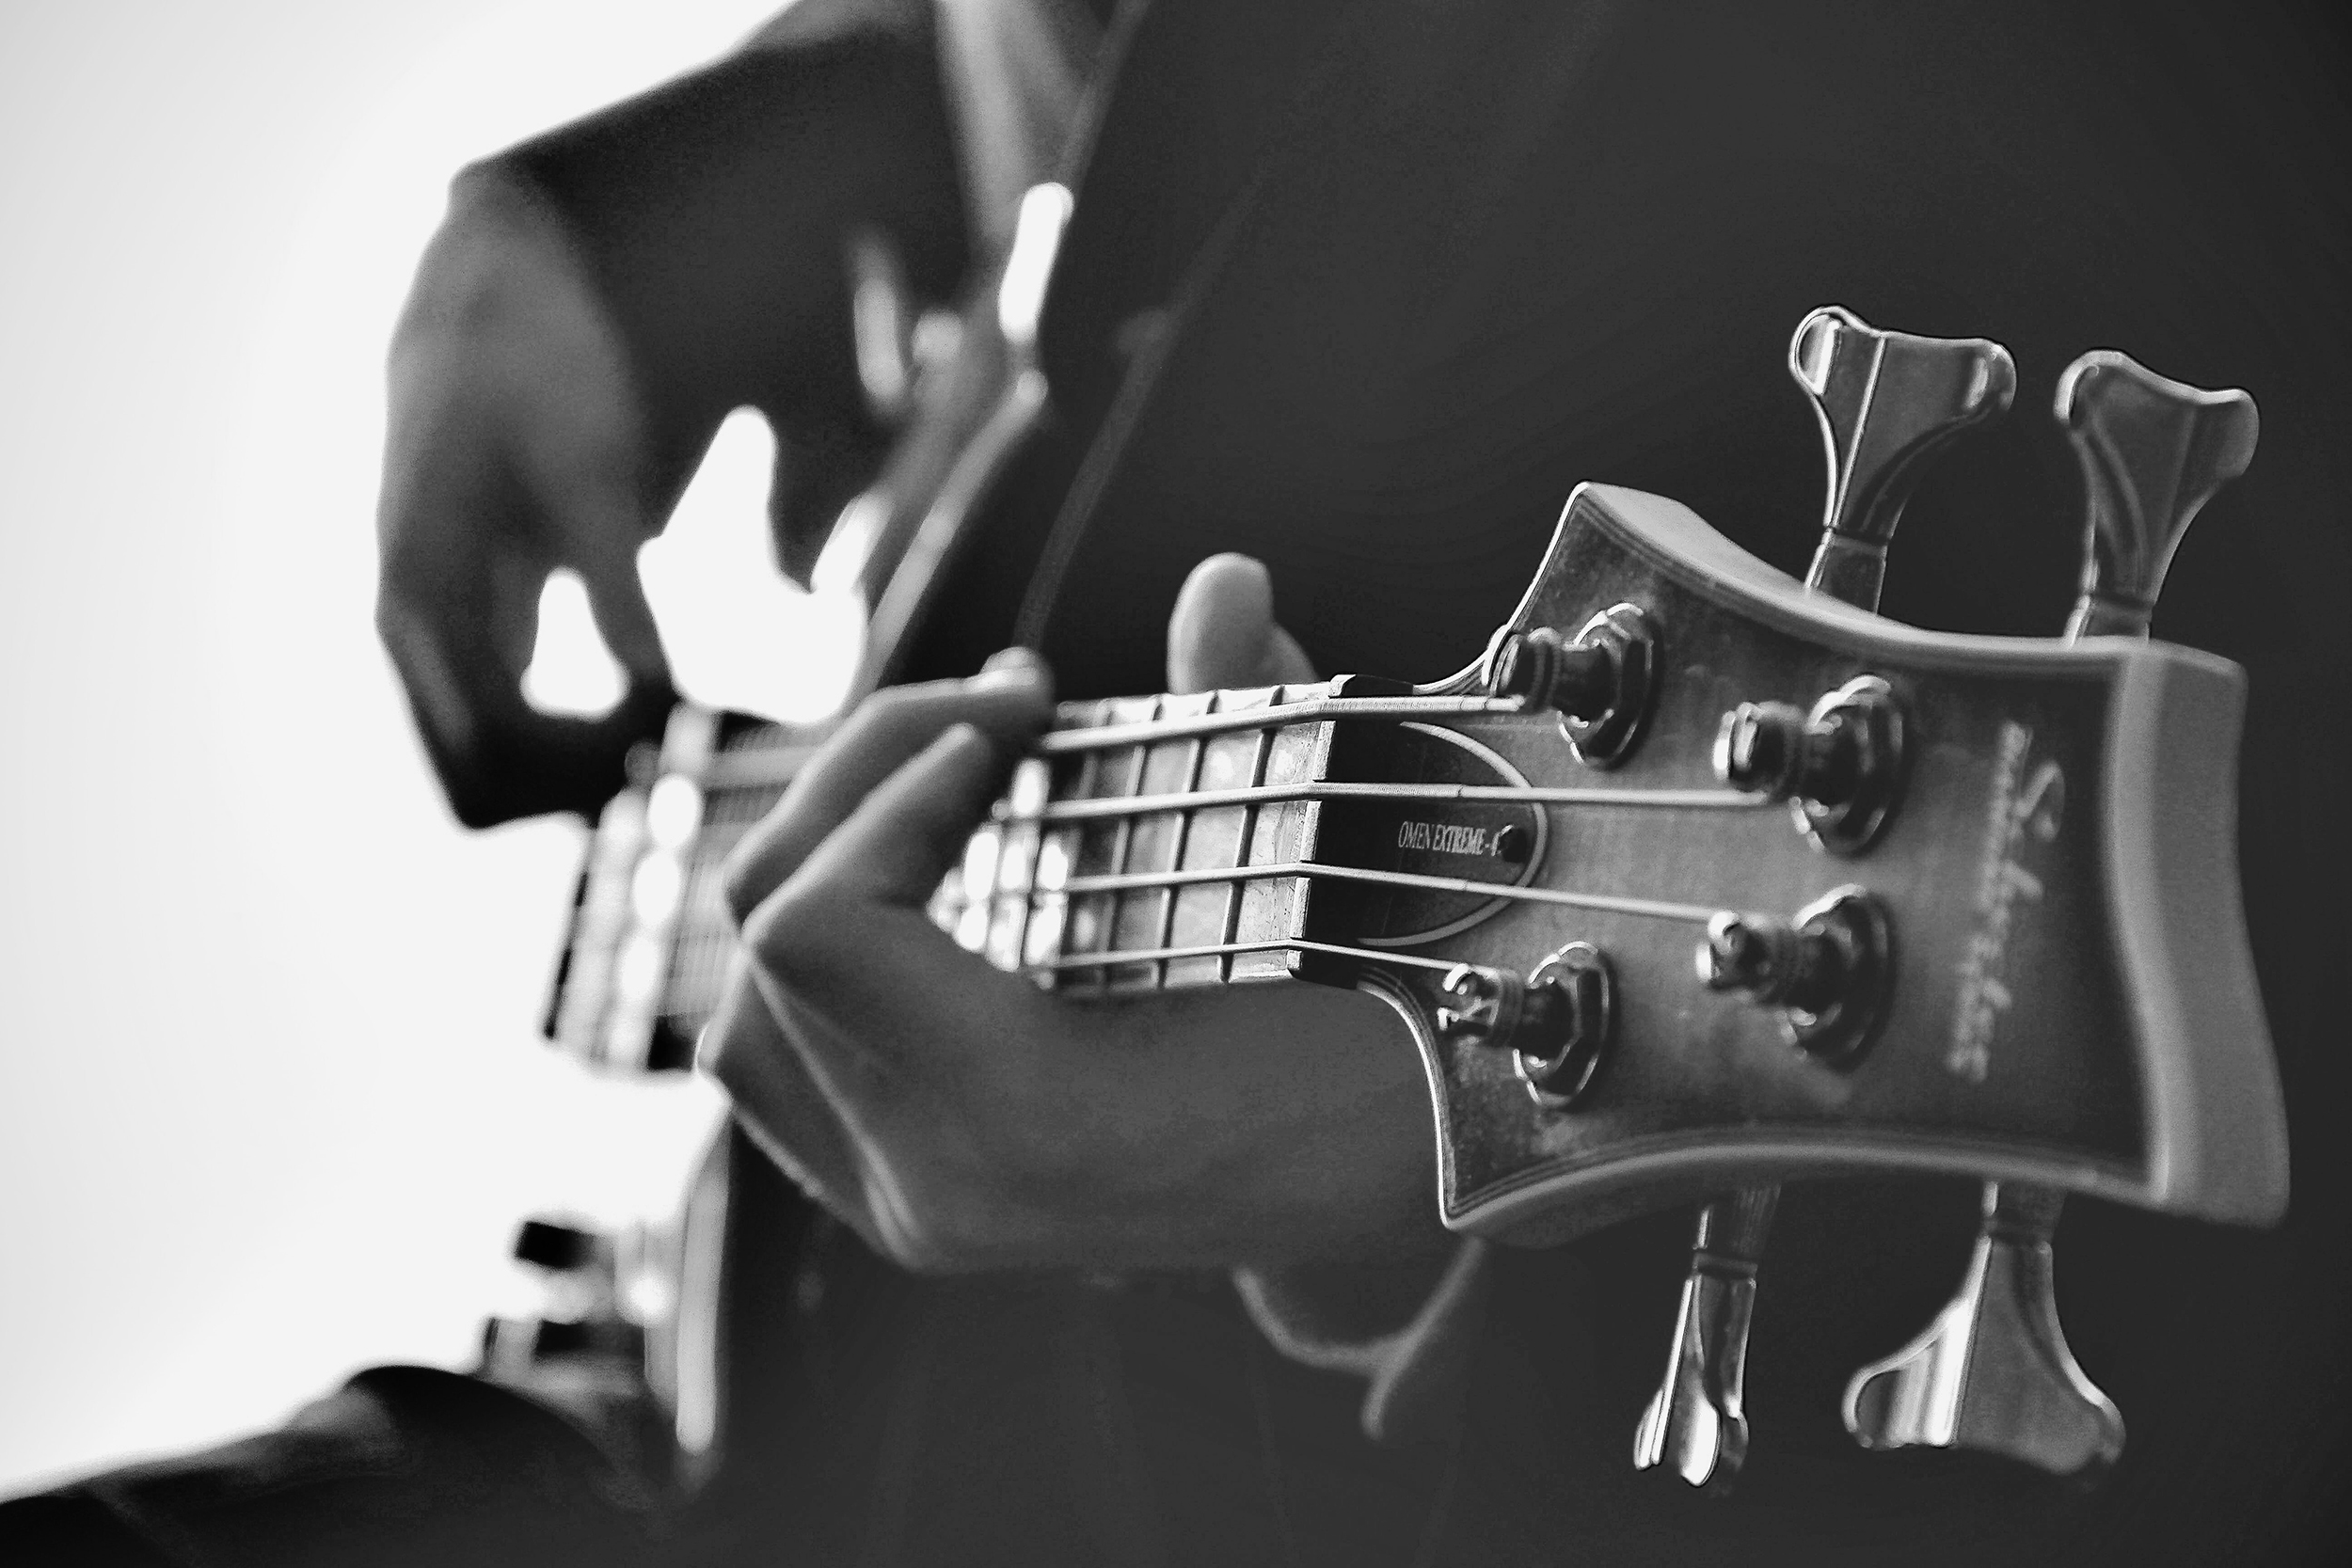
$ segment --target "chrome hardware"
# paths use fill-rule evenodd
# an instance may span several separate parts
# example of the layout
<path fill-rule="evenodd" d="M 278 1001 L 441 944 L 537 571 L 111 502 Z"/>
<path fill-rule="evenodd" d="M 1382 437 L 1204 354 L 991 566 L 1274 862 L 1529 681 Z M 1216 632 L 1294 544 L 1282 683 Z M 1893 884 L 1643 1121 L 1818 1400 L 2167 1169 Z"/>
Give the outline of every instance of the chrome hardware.
<path fill-rule="evenodd" d="M 1519 1035 L 1514 1042 L 1514 1069 L 1536 1104 L 1545 1110 L 1565 1110 L 1585 1094 L 1597 1071 L 1609 1041 L 1614 1019 L 1613 979 L 1607 958 L 1593 943 L 1580 942 L 1567 944 L 1543 960 L 1529 975 Z"/>
<path fill-rule="evenodd" d="M 1865 1448 L 1936 1447 L 1998 1453 L 2061 1476 L 2095 1473 L 2112 1464 L 2123 1449 L 2124 1428 L 2117 1406 L 2085 1376 L 2066 1343 L 2054 1303 L 2052 1234 L 2062 1199 L 2053 1191 L 1986 1185 L 1983 1224 L 1961 1291 L 1923 1334 L 1897 1353 L 1858 1371 L 1846 1389 L 1843 1413 L 1847 1429 Z"/>
<path fill-rule="evenodd" d="M 1744 1461 L 1750 1430 L 1743 1407 L 1744 1363 L 1757 1269 L 1779 1195 L 1775 1186 L 1744 1190 L 1706 1205 L 1700 1211 L 1689 1273 L 1683 1285 L 1665 1376 L 1638 1421 L 1632 1461 L 1638 1469 L 1669 1468 L 1691 1485 L 1717 1495 L 1725 1490 Z"/>
<path fill-rule="evenodd" d="M 2086 1377 L 2067 1346 L 2053 1295 L 2053 1237 L 2065 1199 L 2060 1192 L 2014 1184 L 1985 1184 L 1982 1223 L 1963 1288 L 1928 1328 L 1900 1351 L 1856 1372 L 1844 1399 L 1847 1428 L 1865 1448 L 1941 1447 L 1996 1452 L 2059 1475 L 2096 1474 L 2121 1455 L 2125 1431 L 2116 1404 Z M 2206 391 L 2158 376 L 2121 353 L 2098 350 L 2074 361 L 2059 381 L 2055 408 L 2083 473 L 2086 515 L 2082 587 L 2065 632 L 2070 641 L 2091 635 L 2146 636 L 2172 551 L 2204 503 L 2249 464 L 2259 435 L 2259 412 L 2245 391 Z"/>
<path fill-rule="evenodd" d="M 1800 911 L 1792 922 L 1724 911 L 1711 918 L 1694 958 L 1698 976 L 1710 990 L 1743 991 L 1758 1003 L 1777 1007 L 1788 1040 L 1829 1067 L 1851 1067 L 1869 1043 L 1884 1007 L 1893 976 L 1891 930 L 1883 906 L 1864 889 L 1850 886 L 1836 890 Z"/>
<path fill-rule="evenodd" d="M 1806 580 L 1808 588 L 1865 610 L 1877 609 L 1889 545 L 1909 495 L 1931 456 L 1962 433 L 2008 410 L 2017 381 L 2012 358 L 2002 346 L 1983 339 L 1946 340 L 1875 329 L 1843 308 L 1818 309 L 1802 322 L 1789 345 L 1788 369 L 1812 404 L 1823 436 L 1829 474 L 1822 534 Z"/>
<path fill-rule="evenodd" d="M 1438 984 L 1442 1001 L 1435 1013 L 1438 1034 L 1449 1041 L 1512 1052 L 1514 1069 L 1538 1106 L 1548 1110 L 1566 1109 L 1582 1096 L 1597 1070 L 1613 1024 L 1613 981 L 1606 958 L 1592 943 L 1572 942 L 1545 958 L 1524 981 L 1510 972 L 1466 964 L 1455 965 Z"/>
<path fill-rule="evenodd" d="M 1460 1043 L 1501 1046 L 1508 1042 L 1518 1027 L 1526 988 L 1517 975 L 1507 972 L 1458 963 L 1445 974 L 1438 988 L 1444 1000 L 1436 1011 L 1436 1024 L 1442 1038 Z"/>
<path fill-rule="evenodd" d="M 2087 517 L 2082 588 L 2068 626 L 2068 635 L 2146 635 L 2164 576 L 2179 540 L 2204 503 L 2226 483 L 2245 472 L 2257 444 L 2260 419 L 2253 400 L 2243 390 L 2207 391 L 2162 377 L 2116 351 L 2094 351 L 2073 362 L 2059 381 L 2055 408 L 2083 474 Z"/>
<path fill-rule="evenodd" d="M 1783 702 L 1744 703 L 1724 715 L 1713 748 L 1713 767 L 1718 777 L 1734 787 L 1790 801 L 1797 826 L 1820 847 L 1845 855 L 1858 852 L 1871 844 L 1898 802 L 1904 780 L 1906 754 L 1902 706 L 1884 679 L 1864 674 L 1823 697 L 1805 715 Z"/>
<path fill-rule="evenodd" d="M 1619 604 L 1592 617 L 1570 641 L 1549 628 L 1501 632 L 1490 647 L 1486 667 L 1486 691 L 1494 698 L 1520 697 L 1529 709 L 1557 712 L 1562 732 L 1581 762 L 1605 768 L 1623 759 L 1637 737 L 1652 701 L 1659 661 L 1659 638 L 1650 617 L 1634 604 Z"/>

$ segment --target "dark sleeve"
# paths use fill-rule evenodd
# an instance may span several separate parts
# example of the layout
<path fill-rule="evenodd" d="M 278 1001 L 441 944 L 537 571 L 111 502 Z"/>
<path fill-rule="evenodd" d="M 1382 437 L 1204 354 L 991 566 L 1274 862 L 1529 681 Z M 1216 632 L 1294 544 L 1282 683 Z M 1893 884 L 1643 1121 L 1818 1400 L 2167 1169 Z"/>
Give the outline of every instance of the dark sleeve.
<path fill-rule="evenodd" d="M 662 503 L 675 493 L 720 420 L 735 407 L 756 406 L 776 429 L 785 465 L 814 483 L 779 511 L 779 540 L 788 565 L 803 564 L 832 515 L 833 491 L 861 483 L 882 441 L 861 399 L 850 331 L 844 247 L 852 232 L 877 230 L 894 245 L 918 299 L 942 302 L 953 293 L 969 257 L 956 150 L 925 6 L 865 3 L 820 6 L 815 22 L 789 11 L 743 52 L 513 149 L 468 174 L 521 176 L 561 214 L 616 323 L 649 418 Z"/>
<path fill-rule="evenodd" d="M 358 1568 L 430 1562 L 439 1568 L 532 1568 L 542 1564 L 583 1568 L 638 1560 L 649 1537 L 646 1499 L 586 1436 L 534 1402 L 479 1379 L 425 1368 L 384 1366 L 361 1373 L 278 1430 L 196 1454 L 135 1465 L 53 1493 L 0 1503 L 0 1561 L 27 1568 L 164 1568 L 167 1565 L 302 1564 L 309 1568 Z"/>

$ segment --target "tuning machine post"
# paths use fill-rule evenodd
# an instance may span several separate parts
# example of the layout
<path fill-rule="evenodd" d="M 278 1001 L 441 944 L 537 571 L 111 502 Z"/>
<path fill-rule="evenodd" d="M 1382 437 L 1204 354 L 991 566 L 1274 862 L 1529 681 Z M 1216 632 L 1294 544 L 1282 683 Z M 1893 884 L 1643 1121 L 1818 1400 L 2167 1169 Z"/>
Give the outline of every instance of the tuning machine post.
<path fill-rule="evenodd" d="M 1581 762 L 1597 768 L 1611 768 L 1629 754 L 1652 706 L 1661 661 L 1660 637 L 1653 618 L 1638 605 L 1619 603 L 1592 616 L 1571 639 L 1548 626 L 1501 631 L 1486 653 L 1485 685 L 1489 696 L 1521 698 L 1530 710 L 1555 712 L 1562 734 Z"/>
<path fill-rule="evenodd" d="M 1613 1030 L 1615 1008 L 1613 974 L 1605 955 L 1591 942 L 1576 941 L 1543 958 L 1524 980 L 1509 971 L 1467 964 L 1454 966 L 1440 983 L 1441 1001 L 1436 1015 L 1438 1033 L 1448 1040 L 1511 1052 L 1513 1069 L 1539 1108 L 1550 1111 L 1569 1109 L 1585 1097 L 1601 1065 Z"/>
<path fill-rule="evenodd" d="M 1732 787 L 1789 802 L 1796 826 L 1819 846 L 1840 854 L 1859 854 L 1876 839 L 1901 797 L 1907 756 L 1903 709 L 1888 682 L 1875 675 L 1861 675 L 1820 698 L 1808 712 L 1778 702 L 1743 703 L 1724 714 L 1714 743 L 1711 764 L 1718 778 Z"/>
<path fill-rule="evenodd" d="M 2124 1425 L 2116 1405 L 2081 1370 L 2065 1339 L 2055 1300 L 2053 1239 L 2064 1204 L 2063 1193 L 2014 1183 L 1987 1183 L 1976 1245 L 1963 1287 L 1927 1329 L 1897 1354 L 1859 1370 L 1847 1387 L 1843 1414 L 1850 1433 L 1866 1448 L 1942 1447 L 1998 1453 L 2060 1475 L 2094 1475 L 2115 1462 L 2124 1444 Z M 2204 503 L 2250 463 L 2260 425 L 2253 400 L 2244 391 L 2208 391 L 2167 379 L 2115 351 L 2095 351 L 2074 361 L 2059 380 L 2055 408 L 2084 477 L 2085 540 L 2081 589 L 2066 628 L 2069 641 L 2094 635 L 2146 637 L 2172 551 Z"/>
<path fill-rule="evenodd" d="M 1840 888 L 1801 910 L 1791 922 L 1725 911 L 1715 914 L 1694 956 L 1698 976 L 1709 990 L 1741 992 L 1778 1010 L 1787 1038 L 1816 1060 L 1839 1069 L 1851 1068 L 1870 1043 L 1891 990 L 1894 966 L 1890 923 L 1879 899 L 1856 885 Z"/>

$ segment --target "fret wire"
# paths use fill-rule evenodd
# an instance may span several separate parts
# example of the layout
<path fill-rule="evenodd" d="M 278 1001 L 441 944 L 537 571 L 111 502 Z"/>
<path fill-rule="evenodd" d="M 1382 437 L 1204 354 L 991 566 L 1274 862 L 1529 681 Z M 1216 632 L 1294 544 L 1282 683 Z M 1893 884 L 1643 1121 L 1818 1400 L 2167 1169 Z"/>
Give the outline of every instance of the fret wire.
<path fill-rule="evenodd" d="M 1114 876 L 1127 875 L 1131 862 L 1136 823 L 1133 817 L 1118 817 L 1113 853 Z M 1132 748 L 1132 760 L 1118 785 L 1122 794 L 1131 796 L 1141 789 L 1150 760 L 1150 746 L 1137 744 Z M 1106 953 L 1118 949 L 1120 923 L 1127 904 L 1124 896 L 1114 895 L 1107 899 L 1104 916 L 1104 949 Z M 1101 969 L 1101 984 L 1105 990 L 1111 990 L 1115 976 L 1110 967 Z M 1159 699 L 1151 699 L 1151 713 L 1157 714 L 1161 705 Z M 1133 728 L 1141 726 L 1128 725 L 1115 727 Z"/>
<path fill-rule="evenodd" d="M 1058 755 L 1120 746 L 1254 729 L 1285 728 L 1317 721 L 1518 714 L 1525 708 L 1521 698 L 1461 697 L 1322 698 L 1258 708 L 1234 710 L 1170 720 L 1153 720 L 1120 725 L 1049 731 L 1040 736 L 1033 749 L 1041 754 Z"/>
<path fill-rule="evenodd" d="M 1731 790 L 1585 789 L 1560 787 L 1322 782 L 1277 785 L 1256 785 L 1224 790 L 1053 802 L 1039 818 L 1045 823 L 1089 820 L 1233 805 L 1362 799 L 1601 806 L 1699 810 L 1746 810 L 1769 807 L 1774 803 L 1765 795 Z M 1008 813 L 997 819 L 1014 820 Z"/>
<path fill-rule="evenodd" d="M 1158 873 L 1132 873 L 1071 879 L 1070 893 L 1125 891 L 1217 881 L 1242 881 L 1288 877 L 1318 878 L 1416 888 L 1484 897 L 1544 903 L 1704 925 L 1721 911 L 1718 907 L 1497 883 L 1360 867 L 1295 862 L 1273 864 Z"/>
<path fill-rule="evenodd" d="M 1192 831 L 1198 819 L 1195 808 L 1187 807 L 1178 815 L 1169 856 L 1171 870 L 1183 870 L 1191 846 Z M 1195 736 L 1186 742 L 1188 752 L 1184 764 L 1185 796 L 1197 795 L 1206 752 L 1206 740 Z M 1162 899 L 1159 914 L 1160 945 L 1171 945 L 1179 895 L 1172 886 Z M 1159 989 L 1166 989 L 1168 972 L 1164 961 L 1155 966 Z M 1209 695 L 1208 711 L 1216 711 L 1217 694 Z"/>
<path fill-rule="evenodd" d="M 1247 788 L 1263 787 L 1273 746 L 1273 731 L 1261 731 L 1251 737 L 1251 759 Z M 1238 941 L 1245 888 L 1237 882 L 1228 887 L 1224 907 L 1221 940 L 1228 943 Z M 1261 815 L 1255 804 L 1246 805 L 1241 813 L 1235 865 L 1247 865 Z M 1220 980 L 1231 981 L 1233 966 L 1230 956 L 1220 957 L 1218 967 Z"/>
<path fill-rule="evenodd" d="M 1082 911 L 1082 900 L 1064 895 L 1062 928 L 1054 946 L 1057 957 L 1069 953 L 1073 935 L 1078 935 L 1083 913 L 1095 915 L 1099 923 L 1105 917 L 1096 904 L 1087 904 Z M 1073 798 L 1091 798 L 1102 786 L 1106 752 L 1089 752 L 1080 758 L 1077 775 L 1073 782 Z M 1083 823 L 1069 831 L 1069 863 L 1063 879 L 1076 873 L 1086 856 L 1090 831 Z M 1098 716 L 1109 711 L 1107 704 L 1096 703 L 1090 708 Z M 1097 902 L 1116 908 L 1116 898 L 1106 895 Z M 1093 984 L 1099 989 L 1104 978 L 1099 972 L 1092 976 Z M 1109 941 L 1107 925 L 1101 927 L 1104 943 Z"/>
<path fill-rule="evenodd" d="M 1120 953 L 1070 955 L 1031 968 L 1060 970 L 1097 968 L 1123 961 L 1152 961 L 1295 950 L 1367 959 L 1382 963 L 1447 971 L 1456 968 L 1457 960 L 1432 959 L 1402 954 L 1303 939 L 1271 939 L 1255 942 L 1234 942 Z"/>

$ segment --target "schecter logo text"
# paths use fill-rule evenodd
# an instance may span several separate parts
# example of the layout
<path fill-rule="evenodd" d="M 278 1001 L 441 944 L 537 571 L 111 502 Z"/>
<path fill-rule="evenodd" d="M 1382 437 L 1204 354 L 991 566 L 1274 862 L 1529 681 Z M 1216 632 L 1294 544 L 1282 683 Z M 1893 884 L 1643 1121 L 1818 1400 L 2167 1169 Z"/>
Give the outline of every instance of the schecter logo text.
<path fill-rule="evenodd" d="M 2046 758 L 2027 770 L 2033 731 L 2012 721 L 2003 722 L 1979 867 L 1975 904 L 1979 919 L 1961 964 L 1958 1002 L 1946 1066 L 1967 1082 L 1981 1082 L 1988 1073 L 1992 1047 L 2000 1019 L 2013 999 L 2003 978 L 2006 955 L 2019 903 L 2036 903 L 2043 896 L 2043 882 L 2025 863 L 2030 851 L 2057 838 L 2064 805 L 2064 775 L 2057 761 Z"/>

